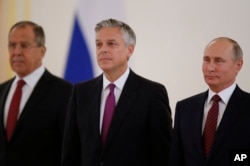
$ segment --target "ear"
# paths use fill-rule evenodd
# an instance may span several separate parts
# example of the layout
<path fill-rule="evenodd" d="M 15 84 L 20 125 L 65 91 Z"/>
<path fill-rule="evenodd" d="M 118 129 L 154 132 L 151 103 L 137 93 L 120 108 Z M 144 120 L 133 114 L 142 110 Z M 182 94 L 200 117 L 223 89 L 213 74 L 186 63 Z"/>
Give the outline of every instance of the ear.
<path fill-rule="evenodd" d="M 43 58 L 46 52 L 46 47 L 45 46 L 41 46 L 40 51 Z"/>
<path fill-rule="evenodd" d="M 243 65 L 243 59 L 238 60 L 236 63 L 238 72 L 239 71 L 240 71 Z"/>
<path fill-rule="evenodd" d="M 129 45 L 128 48 L 128 60 L 133 54 L 135 46 L 133 45 Z"/>

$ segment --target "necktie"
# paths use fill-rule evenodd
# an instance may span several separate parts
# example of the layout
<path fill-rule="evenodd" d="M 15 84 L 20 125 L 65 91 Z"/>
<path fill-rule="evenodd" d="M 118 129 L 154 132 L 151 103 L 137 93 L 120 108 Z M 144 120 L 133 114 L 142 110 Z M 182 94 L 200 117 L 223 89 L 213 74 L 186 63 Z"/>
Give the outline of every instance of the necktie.
<path fill-rule="evenodd" d="M 206 157 L 208 157 L 210 151 L 213 143 L 216 131 L 219 108 L 219 104 L 218 103 L 221 99 L 218 95 L 214 95 L 212 99 L 213 101 L 212 107 L 210 109 L 208 113 L 207 119 L 205 125 L 203 137 L 204 141 L 204 148 Z"/>
<path fill-rule="evenodd" d="M 7 140 L 9 141 L 15 128 L 17 120 L 17 116 L 18 116 L 20 102 L 22 95 L 22 88 L 25 83 L 26 82 L 21 79 L 20 79 L 17 84 L 17 86 L 11 101 L 8 114 L 6 128 Z"/>
<path fill-rule="evenodd" d="M 115 100 L 114 91 L 115 85 L 113 84 L 109 84 L 109 87 L 110 91 L 107 97 L 105 106 L 104 111 L 103 121 L 102 126 L 102 131 L 101 135 L 102 143 L 104 144 L 105 142 L 109 127 L 111 122 L 115 107 Z"/>

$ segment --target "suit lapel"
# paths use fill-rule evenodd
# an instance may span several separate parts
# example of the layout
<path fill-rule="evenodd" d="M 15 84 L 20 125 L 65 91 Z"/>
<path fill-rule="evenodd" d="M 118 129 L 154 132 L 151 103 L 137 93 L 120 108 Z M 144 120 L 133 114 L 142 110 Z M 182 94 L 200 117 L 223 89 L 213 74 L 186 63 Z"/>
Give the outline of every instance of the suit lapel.
<path fill-rule="evenodd" d="M 13 78 L 4 85 L 6 87 L 1 87 L 3 88 L 0 95 L 1 96 L 0 99 L 0 121 L 1 119 L 0 127 L 1 133 L 5 133 L 4 118 L 4 113 L 5 103 L 9 90 L 11 85 L 14 80 L 14 78 Z M 6 139 L 6 135 L 5 134 L 3 135 L 5 138 L 2 139 L 6 140 Z"/>
<path fill-rule="evenodd" d="M 95 122 L 91 124 L 96 124 L 97 129 L 98 127 L 99 134 L 100 132 L 100 109 L 101 97 L 103 81 L 102 82 L 102 77 L 100 77 L 99 76 L 98 81 L 93 87 L 92 92 L 90 98 L 91 100 L 90 109 L 87 110 L 91 110 L 91 113 L 92 121 Z"/>
<path fill-rule="evenodd" d="M 17 125 L 14 133 L 13 134 L 13 138 L 15 138 L 15 134 L 18 133 L 18 132 L 29 116 L 35 110 L 34 108 L 36 107 L 38 102 L 41 101 L 41 100 L 48 90 L 49 86 L 47 86 L 49 83 L 53 78 L 51 74 L 46 70 L 42 76 L 35 87 L 28 100 L 24 107 L 22 112 L 17 123 Z"/>
<path fill-rule="evenodd" d="M 202 155 L 203 158 L 204 156 L 203 138 L 202 127 L 204 112 L 204 104 L 207 97 L 208 92 L 203 92 L 199 97 L 196 104 L 192 104 L 197 108 L 193 108 L 197 111 L 192 115 L 194 119 L 193 120 L 193 128 L 194 132 L 193 132 L 195 137 L 194 139 L 196 144 L 195 145 L 198 152 L 198 154 Z"/>
<path fill-rule="evenodd" d="M 90 127 L 87 127 L 93 129 L 94 132 L 95 130 L 95 137 L 98 137 L 100 141 L 99 142 L 101 147 L 100 127 L 100 109 L 101 97 L 103 82 L 102 75 L 98 77 L 97 76 L 97 81 L 93 84 L 92 89 L 90 93 L 89 95 L 88 93 L 88 98 L 91 99 L 87 102 L 89 102 L 89 108 L 87 108 L 85 109 L 89 111 L 88 114 L 89 115 L 88 118 L 90 119 L 85 119 L 90 122 L 92 123 L 89 123 Z M 82 93 L 84 93 L 83 91 Z M 93 133 L 92 131 L 91 133 Z"/>

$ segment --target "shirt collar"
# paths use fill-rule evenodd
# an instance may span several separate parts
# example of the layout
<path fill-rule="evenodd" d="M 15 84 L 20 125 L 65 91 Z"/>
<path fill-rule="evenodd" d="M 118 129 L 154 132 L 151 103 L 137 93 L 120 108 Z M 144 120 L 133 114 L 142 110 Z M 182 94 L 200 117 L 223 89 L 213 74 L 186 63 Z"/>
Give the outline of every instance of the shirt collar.
<path fill-rule="evenodd" d="M 130 70 L 129 69 L 128 67 L 125 72 L 114 82 L 112 83 L 115 84 L 116 88 L 120 89 L 121 90 L 122 90 L 129 75 Z M 103 75 L 103 88 L 106 89 L 107 87 L 111 82 L 106 78 L 104 74 Z"/>
<path fill-rule="evenodd" d="M 33 72 L 22 78 L 21 78 L 18 76 L 16 76 L 16 79 L 14 81 L 15 84 L 19 79 L 23 79 L 25 81 L 26 85 L 30 86 L 30 87 L 34 88 L 36 84 L 41 77 L 45 71 L 45 67 L 44 66 L 40 66 L 40 67 L 33 71 Z"/>
<path fill-rule="evenodd" d="M 232 94 L 236 87 L 236 83 L 233 83 L 232 85 L 227 88 L 223 90 L 216 94 L 218 94 L 225 105 L 226 104 L 227 104 Z M 208 100 L 206 101 L 211 102 L 212 97 L 217 93 L 214 92 L 210 89 L 209 88 L 208 96 Z"/>

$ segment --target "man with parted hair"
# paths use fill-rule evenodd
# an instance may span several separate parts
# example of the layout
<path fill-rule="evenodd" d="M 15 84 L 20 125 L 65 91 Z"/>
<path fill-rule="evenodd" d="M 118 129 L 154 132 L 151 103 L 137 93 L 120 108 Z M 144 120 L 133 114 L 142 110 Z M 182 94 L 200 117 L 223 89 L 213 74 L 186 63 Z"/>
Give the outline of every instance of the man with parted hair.
<path fill-rule="evenodd" d="M 136 40 L 135 32 L 126 23 L 113 19 L 108 19 L 100 22 L 95 26 L 96 38 L 96 53 L 97 63 L 104 73 L 99 76 L 91 80 L 81 83 L 75 85 L 67 116 L 64 141 L 63 146 L 63 157 L 62 166 L 141 166 L 168 166 L 168 161 L 169 149 L 171 141 L 172 125 L 171 113 L 167 91 L 163 85 L 149 80 L 142 77 L 133 72 L 128 66 L 128 62 L 134 51 Z"/>

